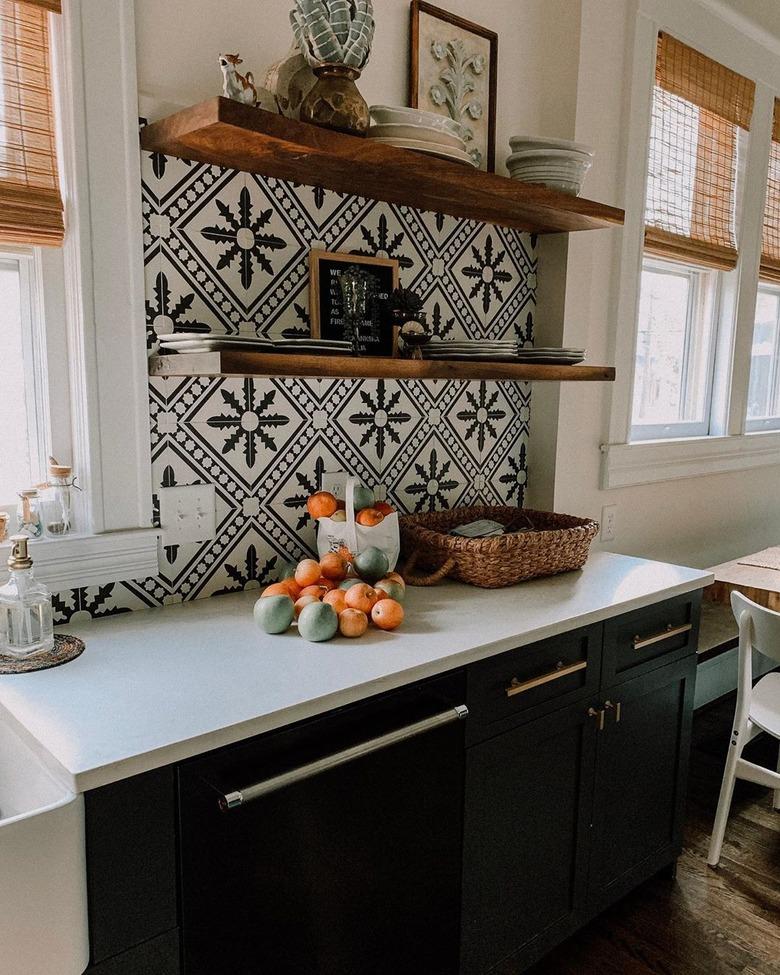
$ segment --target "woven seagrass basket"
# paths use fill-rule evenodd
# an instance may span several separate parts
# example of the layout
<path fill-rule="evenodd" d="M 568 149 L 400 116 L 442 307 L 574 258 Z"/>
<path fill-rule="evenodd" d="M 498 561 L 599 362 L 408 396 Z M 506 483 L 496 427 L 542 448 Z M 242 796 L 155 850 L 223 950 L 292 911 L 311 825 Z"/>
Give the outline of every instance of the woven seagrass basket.
<path fill-rule="evenodd" d="M 411 585 L 431 586 L 447 576 L 483 588 L 500 588 L 533 578 L 552 575 L 581 568 L 587 560 L 590 546 L 599 529 L 598 522 L 568 515 L 502 506 L 474 506 L 442 511 L 402 516 L 400 523 L 402 551 L 407 560 L 402 574 Z M 481 539 L 467 539 L 447 534 L 452 528 L 481 519 L 495 520 L 510 529 L 509 534 Z"/>

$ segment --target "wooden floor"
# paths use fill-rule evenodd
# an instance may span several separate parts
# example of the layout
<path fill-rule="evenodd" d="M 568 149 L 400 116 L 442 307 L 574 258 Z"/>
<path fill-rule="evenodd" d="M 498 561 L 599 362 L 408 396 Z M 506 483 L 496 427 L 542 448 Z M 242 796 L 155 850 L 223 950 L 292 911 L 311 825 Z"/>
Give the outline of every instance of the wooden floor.
<path fill-rule="evenodd" d="M 738 782 L 719 869 L 713 872 L 706 864 L 706 853 L 719 790 L 734 703 L 733 697 L 696 715 L 685 842 L 675 881 L 660 877 L 649 882 L 551 954 L 527 975 L 746 975 L 780 975 L 780 812 L 772 811 L 769 791 L 744 782 Z M 746 757 L 773 768 L 778 749 L 763 735 L 746 748 Z"/>

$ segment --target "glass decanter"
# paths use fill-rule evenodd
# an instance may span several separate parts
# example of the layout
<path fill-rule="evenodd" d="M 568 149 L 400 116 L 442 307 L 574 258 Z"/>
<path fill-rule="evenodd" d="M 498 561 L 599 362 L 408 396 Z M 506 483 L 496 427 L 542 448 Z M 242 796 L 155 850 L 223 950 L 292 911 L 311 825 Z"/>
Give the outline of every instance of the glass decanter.
<path fill-rule="evenodd" d="M 14 535 L 11 539 L 13 548 L 8 561 L 10 577 L 7 583 L 0 588 L 0 653 L 22 658 L 53 649 L 54 644 L 52 598 L 50 591 L 34 578 L 32 569 L 33 563 L 28 551 L 29 538 L 25 535 Z"/>

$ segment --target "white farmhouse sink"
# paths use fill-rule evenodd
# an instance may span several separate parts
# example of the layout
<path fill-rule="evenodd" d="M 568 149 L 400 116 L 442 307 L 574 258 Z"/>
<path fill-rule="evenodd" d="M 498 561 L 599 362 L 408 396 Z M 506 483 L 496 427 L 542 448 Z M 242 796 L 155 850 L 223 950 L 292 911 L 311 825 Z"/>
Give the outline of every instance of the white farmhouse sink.
<path fill-rule="evenodd" d="M 88 952 L 83 796 L 73 794 L 59 784 L 0 715 L 0 973 L 9 975 L 82 975 L 88 963 Z"/>

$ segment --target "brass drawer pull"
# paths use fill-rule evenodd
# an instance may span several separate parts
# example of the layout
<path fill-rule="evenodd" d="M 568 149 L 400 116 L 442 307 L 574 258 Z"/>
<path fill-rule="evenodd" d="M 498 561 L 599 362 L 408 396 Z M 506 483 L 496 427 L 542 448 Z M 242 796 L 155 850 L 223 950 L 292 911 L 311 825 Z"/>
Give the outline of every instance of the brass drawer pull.
<path fill-rule="evenodd" d="M 558 661 L 554 670 L 534 678 L 521 682 L 517 678 L 513 678 L 505 690 L 508 698 L 583 670 L 587 667 L 587 661 L 582 660 L 572 664 L 566 664 L 562 661 Z"/>
<path fill-rule="evenodd" d="M 634 636 L 633 643 L 634 650 L 639 650 L 690 631 L 694 628 L 692 623 L 687 623 L 682 625 L 675 627 L 670 623 L 664 631 L 649 637 L 643 638 L 638 635 Z"/>

